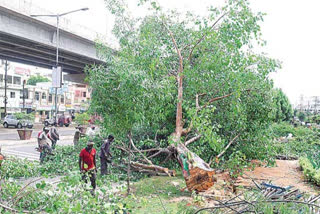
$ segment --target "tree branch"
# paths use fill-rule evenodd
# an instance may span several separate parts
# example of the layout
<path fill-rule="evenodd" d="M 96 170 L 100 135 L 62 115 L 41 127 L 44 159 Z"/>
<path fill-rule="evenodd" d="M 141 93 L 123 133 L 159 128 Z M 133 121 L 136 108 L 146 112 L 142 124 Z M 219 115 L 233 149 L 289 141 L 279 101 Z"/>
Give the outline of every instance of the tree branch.
<path fill-rule="evenodd" d="M 42 179 L 42 177 L 32 180 L 28 183 L 22 188 L 20 190 L 11 200 L 13 202 L 15 198 L 19 196 L 23 191 L 23 190 L 31 184 L 38 181 Z"/>
<path fill-rule="evenodd" d="M 194 137 L 190 139 L 184 143 L 185 145 L 186 146 L 196 141 L 202 137 L 201 133 L 200 135 Z"/>
<path fill-rule="evenodd" d="M 0 207 L 1 207 L 7 210 L 11 211 L 15 213 L 22 213 L 20 212 L 25 213 L 32 213 L 28 211 L 19 211 L 5 205 L 0 203 Z"/>
<path fill-rule="evenodd" d="M 114 148 L 120 149 L 121 150 L 127 153 L 129 153 L 129 151 L 127 149 L 120 146 L 115 145 Z M 131 154 L 134 155 L 134 153 L 132 153 L 136 151 L 130 151 Z"/>
<path fill-rule="evenodd" d="M 231 145 L 231 144 L 235 142 L 236 140 L 240 135 L 240 133 L 234 137 L 228 144 L 221 153 L 216 156 L 216 158 L 220 158 L 227 150 Z"/>
<path fill-rule="evenodd" d="M 152 165 L 153 166 L 143 164 L 136 162 L 131 161 L 130 163 L 133 167 L 144 168 L 142 169 L 153 170 L 163 172 L 167 174 L 169 176 L 175 176 L 176 174 L 175 170 L 169 170 L 168 168 L 160 167 L 162 166 Z"/>
<path fill-rule="evenodd" d="M 161 154 L 161 153 L 165 153 L 170 154 L 171 152 L 166 148 L 164 149 L 162 149 L 156 153 L 148 157 L 149 158 L 153 158 Z"/>
<path fill-rule="evenodd" d="M 202 109 L 206 107 L 210 104 L 214 102 L 228 97 L 234 94 L 236 92 L 232 92 L 232 93 L 218 97 L 213 98 L 208 101 L 204 106 L 200 107 L 200 109 Z M 253 89 L 245 89 L 247 90 L 243 90 L 242 92 L 246 91 L 250 91 Z"/>
<path fill-rule="evenodd" d="M 131 134 L 128 134 L 129 140 L 131 144 L 135 151 L 136 150 L 147 162 L 148 163 L 151 165 L 153 165 L 153 163 L 143 154 L 142 153 L 140 150 L 138 150 L 134 144 L 134 142 L 133 142 Z"/>
<path fill-rule="evenodd" d="M 180 49 L 179 49 L 174 36 L 172 32 L 167 26 L 163 20 L 161 19 L 162 22 L 164 26 L 168 32 L 170 36 L 176 50 L 179 58 L 179 63 L 180 67 L 179 68 L 179 72 L 182 72 L 183 70 L 183 57 L 182 57 Z"/>
<path fill-rule="evenodd" d="M 228 97 L 234 94 L 234 92 L 223 96 L 213 98 L 208 101 L 204 106 L 200 107 L 200 109 L 206 108 L 208 105 L 215 101 L 217 101 Z"/>
<path fill-rule="evenodd" d="M 183 58 L 181 54 L 181 52 L 177 44 L 174 36 L 170 29 L 167 27 L 163 20 L 164 19 L 161 19 L 164 26 L 168 32 L 170 36 L 178 55 L 179 59 L 179 68 L 177 76 L 176 76 L 178 84 L 178 98 L 176 116 L 176 125 L 175 136 L 175 140 L 180 140 L 183 128 L 182 119 L 183 119 L 182 110 L 183 89 L 183 74 L 182 76 L 183 70 Z"/>
<path fill-rule="evenodd" d="M 209 32 L 205 32 L 203 35 L 196 43 L 192 48 L 189 55 L 188 60 L 189 61 L 191 60 L 192 54 L 194 50 L 196 47 L 197 46 L 204 40 L 208 33 Z M 230 12 L 227 12 L 225 13 L 216 20 L 209 29 L 210 32 L 214 27 L 223 17 L 229 13 Z"/>
<path fill-rule="evenodd" d="M 160 163 L 161 165 L 165 163 L 169 160 L 172 155 L 171 153 L 169 154 L 168 154 L 164 161 L 163 161 Z"/>

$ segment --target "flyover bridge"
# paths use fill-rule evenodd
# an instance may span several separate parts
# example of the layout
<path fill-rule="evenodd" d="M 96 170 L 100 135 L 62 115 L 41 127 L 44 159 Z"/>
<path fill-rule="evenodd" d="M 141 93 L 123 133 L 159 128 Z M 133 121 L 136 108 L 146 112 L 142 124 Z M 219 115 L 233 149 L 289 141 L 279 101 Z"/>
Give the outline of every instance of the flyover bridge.
<path fill-rule="evenodd" d="M 56 54 L 56 26 L 44 22 L 18 12 L 2 5 L 0 5 L 0 58 L 15 62 L 27 64 L 50 69 L 55 66 Z M 101 64 L 104 62 L 99 59 L 97 50 L 94 41 L 80 36 L 62 29 L 59 31 L 59 63 L 62 67 L 64 72 L 66 72 L 72 76 L 84 76 L 84 69 L 87 64 Z"/>

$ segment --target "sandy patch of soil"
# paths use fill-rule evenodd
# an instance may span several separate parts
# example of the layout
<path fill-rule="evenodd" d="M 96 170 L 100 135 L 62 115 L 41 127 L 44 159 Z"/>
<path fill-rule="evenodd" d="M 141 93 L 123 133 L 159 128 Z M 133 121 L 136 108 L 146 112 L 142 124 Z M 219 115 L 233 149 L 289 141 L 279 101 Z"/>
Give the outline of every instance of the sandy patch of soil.
<path fill-rule="evenodd" d="M 250 178 L 250 177 L 257 181 L 259 184 L 263 182 L 269 183 L 269 180 L 272 184 L 284 187 L 293 186 L 303 192 L 307 192 L 313 194 L 320 193 L 320 188 L 307 182 L 304 178 L 298 162 L 297 160 L 276 160 L 276 167 L 265 167 L 261 166 L 259 167 L 255 167 L 255 169 L 251 171 L 245 171 L 244 174 L 237 179 L 235 185 L 238 186 L 252 186 L 254 185 Z"/>

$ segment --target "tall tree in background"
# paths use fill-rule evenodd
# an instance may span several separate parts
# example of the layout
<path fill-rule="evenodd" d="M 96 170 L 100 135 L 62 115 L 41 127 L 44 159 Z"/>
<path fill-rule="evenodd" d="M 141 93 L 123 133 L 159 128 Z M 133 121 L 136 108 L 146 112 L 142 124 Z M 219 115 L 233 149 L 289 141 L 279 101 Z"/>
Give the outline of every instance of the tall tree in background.
<path fill-rule="evenodd" d="M 276 122 L 287 121 L 291 120 L 293 115 L 293 109 L 287 96 L 285 95 L 281 89 L 275 89 L 273 93 L 274 93 L 274 99 L 273 97 L 275 116 L 275 120 Z"/>
<path fill-rule="evenodd" d="M 50 82 L 50 81 L 47 77 L 39 76 L 41 75 L 37 75 L 35 76 L 31 76 L 27 81 L 27 85 L 34 85 L 34 87 L 37 83 L 44 82 Z"/>
<path fill-rule="evenodd" d="M 131 18 L 126 6 L 121 0 L 106 0 L 107 6 L 116 19 L 113 33 L 118 39 L 120 46 L 116 53 L 100 44 L 100 52 L 107 62 L 107 66 L 91 67 L 88 79 L 93 90 L 91 108 L 104 117 L 104 127 L 108 132 L 112 132 L 122 141 L 128 140 L 140 156 L 139 160 L 150 166 L 154 166 L 152 159 L 162 155 L 165 162 L 172 158 L 177 158 L 185 171 L 185 177 L 188 184 L 192 169 L 201 169 L 210 172 L 210 168 L 199 156 L 208 161 L 215 159 L 222 159 L 238 150 L 250 158 L 254 158 L 259 154 L 267 152 L 264 145 L 265 131 L 272 119 L 272 83 L 268 78 L 269 73 L 274 71 L 279 65 L 277 61 L 268 58 L 262 54 L 253 53 L 253 43 L 264 44 L 261 38 L 259 23 L 262 19 L 263 13 L 252 13 L 247 0 L 230 1 L 222 8 L 209 8 L 210 14 L 206 17 L 200 17 L 190 13 L 182 15 L 174 11 L 165 12 L 155 1 L 140 0 L 140 5 L 149 5 L 150 15 L 140 18 Z M 125 152 L 128 148 L 122 148 Z M 139 167 L 133 163 L 133 167 Z"/>

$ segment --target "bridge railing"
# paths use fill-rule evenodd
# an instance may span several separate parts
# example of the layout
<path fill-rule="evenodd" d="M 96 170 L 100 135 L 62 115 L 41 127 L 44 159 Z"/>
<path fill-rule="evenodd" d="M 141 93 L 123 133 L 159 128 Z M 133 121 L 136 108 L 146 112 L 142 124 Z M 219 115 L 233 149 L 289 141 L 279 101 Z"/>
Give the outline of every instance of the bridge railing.
<path fill-rule="evenodd" d="M 2 6 L 15 11 L 24 15 L 30 16 L 32 14 L 54 14 L 53 12 L 46 9 L 40 7 L 34 4 L 29 0 L 1 0 L 0 6 Z M 85 38 L 93 41 L 98 38 L 103 38 L 103 36 L 95 31 L 89 28 L 79 24 L 70 21 L 70 19 L 62 17 L 60 21 L 59 27 L 64 30 Z M 56 26 L 56 20 L 51 18 L 43 17 L 38 17 L 36 18 L 40 20 L 51 25 Z"/>

